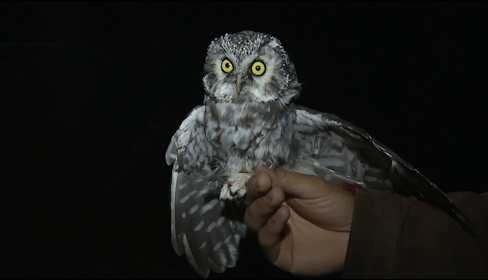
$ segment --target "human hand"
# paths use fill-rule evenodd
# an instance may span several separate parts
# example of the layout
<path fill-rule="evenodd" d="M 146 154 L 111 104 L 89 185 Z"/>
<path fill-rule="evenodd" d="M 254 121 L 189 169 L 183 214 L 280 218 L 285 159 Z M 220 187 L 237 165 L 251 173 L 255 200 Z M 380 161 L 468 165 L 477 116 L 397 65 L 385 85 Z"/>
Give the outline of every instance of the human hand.
<path fill-rule="evenodd" d="M 322 275 L 339 271 L 343 268 L 346 254 L 354 206 L 354 197 L 351 193 L 316 176 L 295 173 L 278 168 L 273 170 L 261 166 L 256 168 L 256 175 L 248 180 L 245 201 L 247 206 L 244 218 L 246 225 L 257 233 L 259 242 L 271 262 L 282 269 L 294 274 L 307 275 Z"/>

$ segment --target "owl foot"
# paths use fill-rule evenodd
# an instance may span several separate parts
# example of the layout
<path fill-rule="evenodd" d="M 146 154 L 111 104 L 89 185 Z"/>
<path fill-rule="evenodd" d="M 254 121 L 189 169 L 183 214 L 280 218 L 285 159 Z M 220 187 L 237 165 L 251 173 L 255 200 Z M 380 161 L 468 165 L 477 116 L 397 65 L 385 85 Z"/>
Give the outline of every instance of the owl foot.
<path fill-rule="evenodd" d="M 221 189 L 219 198 L 222 200 L 234 200 L 243 197 L 246 193 L 246 184 L 248 180 L 253 175 L 249 173 L 238 173 L 230 176 L 229 177 L 226 184 Z"/>

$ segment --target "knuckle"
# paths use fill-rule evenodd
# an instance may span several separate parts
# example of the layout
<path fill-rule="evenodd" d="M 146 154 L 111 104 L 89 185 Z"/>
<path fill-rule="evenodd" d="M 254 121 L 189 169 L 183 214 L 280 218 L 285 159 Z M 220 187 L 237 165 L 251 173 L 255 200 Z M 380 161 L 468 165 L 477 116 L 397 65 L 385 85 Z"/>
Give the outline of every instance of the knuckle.
<path fill-rule="evenodd" d="M 287 171 L 283 169 L 279 168 L 277 170 L 276 168 L 277 175 L 281 182 L 281 183 L 285 185 L 288 184 L 289 180 L 289 175 Z"/>
<path fill-rule="evenodd" d="M 262 228 L 258 233 L 258 237 L 259 245 L 264 248 L 268 248 L 272 246 L 272 243 L 270 239 L 269 232 L 264 228 Z"/>

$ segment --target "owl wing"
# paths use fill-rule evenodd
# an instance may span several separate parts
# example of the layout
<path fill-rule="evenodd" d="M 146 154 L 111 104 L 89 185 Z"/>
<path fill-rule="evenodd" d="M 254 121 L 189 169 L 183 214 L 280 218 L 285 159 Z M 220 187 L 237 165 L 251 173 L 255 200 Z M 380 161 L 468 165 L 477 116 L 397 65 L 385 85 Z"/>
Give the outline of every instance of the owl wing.
<path fill-rule="evenodd" d="M 396 193 L 407 196 L 413 195 L 417 198 L 441 209 L 458 221 L 464 229 L 471 231 L 471 224 L 463 212 L 432 182 L 390 149 L 372 137 L 364 130 L 332 114 L 319 112 L 297 105 L 296 116 L 296 137 L 301 154 L 304 154 L 294 169 L 298 172 L 308 170 L 312 174 L 317 175 L 340 186 L 345 183 L 351 186 L 367 189 L 391 190 Z"/>
<path fill-rule="evenodd" d="M 219 169 L 212 170 L 209 164 L 208 152 L 210 148 L 204 134 L 203 124 L 204 106 L 199 106 L 194 109 L 182 123 L 180 127 L 172 138 L 166 153 L 166 161 L 168 165 L 173 164 L 171 186 L 171 240 L 173 248 L 178 255 L 186 254 L 188 261 L 199 275 L 206 278 L 211 270 L 218 273 L 224 272 L 226 268 L 235 266 L 238 259 L 238 247 L 241 237 L 245 236 L 246 228 L 243 222 L 239 221 L 238 216 L 226 202 L 219 200 L 216 191 L 220 189 Z"/>

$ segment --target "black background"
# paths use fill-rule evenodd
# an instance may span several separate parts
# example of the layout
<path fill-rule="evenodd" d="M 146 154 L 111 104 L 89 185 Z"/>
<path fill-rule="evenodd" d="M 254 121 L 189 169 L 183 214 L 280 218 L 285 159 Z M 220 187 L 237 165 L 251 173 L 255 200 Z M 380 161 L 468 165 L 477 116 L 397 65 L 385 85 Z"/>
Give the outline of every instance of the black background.
<path fill-rule="evenodd" d="M 164 153 L 172 135 L 188 112 L 203 101 L 201 81 L 207 44 L 217 36 L 246 29 L 269 33 L 280 39 L 294 62 L 304 89 L 296 103 L 318 110 L 334 113 L 362 127 L 413 165 L 446 191 L 486 191 L 486 139 L 487 45 L 486 2 L 292 2 L 0 2 L 0 158 L 1 264 L 0 277 L 31 278 L 63 277 L 74 278 L 190 278 L 196 276 L 184 257 L 178 257 L 171 248 L 169 232 L 169 185 L 171 169 L 165 164 Z M 238 266 L 221 274 L 211 274 L 210 278 L 299 278 L 276 269 L 264 259 L 253 235 L 244 240 Z"/>

